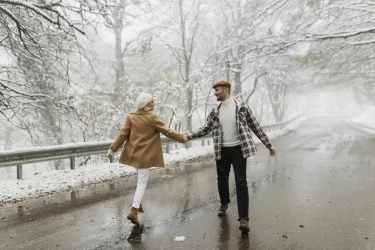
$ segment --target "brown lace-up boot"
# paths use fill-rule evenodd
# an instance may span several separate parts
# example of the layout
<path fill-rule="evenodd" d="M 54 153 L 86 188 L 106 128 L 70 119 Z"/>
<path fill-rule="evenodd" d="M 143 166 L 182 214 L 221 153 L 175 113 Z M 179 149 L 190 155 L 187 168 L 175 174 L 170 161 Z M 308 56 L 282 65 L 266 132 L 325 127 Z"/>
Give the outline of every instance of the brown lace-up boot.
<path fill-rule="evenodd" d="M 131 211 L 130 212 L 127 217 L 127 219 L 128 219 L 134 224 L 138 226 L 140 225 L 138 218 L 138 215 L 139 209 L 132 207 Z"/>
<path fill-rule="evenodd" d="M 139 213 L 144 213 L 143 207 L 141 203 L 140 206 L 138 210 L 139 210 Z"/>
<path fill-rule="evenodd" d="M 239 219 L 240 225 L 239 229 L 243 232 L 241 233 L 245 235 L 250 231 L 249 226 L 249 224 L 248 219 L 244 218 L 240 218 L 242 219 Z"/>

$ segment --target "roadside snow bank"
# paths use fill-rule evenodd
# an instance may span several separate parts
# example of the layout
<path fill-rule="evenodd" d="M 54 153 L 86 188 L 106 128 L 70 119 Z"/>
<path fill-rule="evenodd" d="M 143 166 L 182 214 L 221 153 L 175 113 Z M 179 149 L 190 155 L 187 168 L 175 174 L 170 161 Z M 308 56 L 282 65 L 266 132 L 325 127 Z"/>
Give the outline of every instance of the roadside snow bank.
<path fill-rule="evenodd" d="M 371 127 L 375 129 L 375 106 L 371 106 L 363 112 L 363 113 L 356 117 L 352 119 L 352 121 L 366 126 Z"/>
<path fill-rule="evenodd" d="M 370 106 L 369 108 L 365 110 L 362 114 L 351 119 L 350 121 L 352 125 L 356 125 L 357 128 L 362 131 L 367 133 L 374 134 L 375 134 L 375 106 Z"/>
<path fill-rule="evenodd" d="M 57 170 L 39 173 L 35 173 L 35 178 L 28 180 L 8 180 L 0 181 L 0 203 L 5 202 L 18 201 L 28 197 L 38 197 L 56 192 L 69 190 L 76 187 L 79 187 L 125 177 L 136 174 L 135 168 L 117 163 L 105 163 L 107 164 L 85 166 L 74 170 Z M 212 144 L 207 146 L 199 146 L 186 149 L 185 148 L 173 151 L 169 154 L 164 154 L 164 157 L 167 167 L 177 163 L 195 159 L 207 155 L 213 154 L 213 148 Z"/>

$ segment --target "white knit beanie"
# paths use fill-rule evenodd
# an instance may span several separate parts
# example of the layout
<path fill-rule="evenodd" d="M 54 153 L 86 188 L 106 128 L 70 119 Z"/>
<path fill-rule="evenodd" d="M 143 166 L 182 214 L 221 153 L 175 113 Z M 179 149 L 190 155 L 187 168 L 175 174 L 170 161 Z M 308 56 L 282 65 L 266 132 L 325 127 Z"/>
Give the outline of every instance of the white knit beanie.
<path fill-rule="evenodd" d="M 142 93 L 137 97 L 136 102 L 136 107 L 139 109 L 143 109 L 151 100 L 152 102 L 153 97 L 150 94 L 146 93 Z"/>

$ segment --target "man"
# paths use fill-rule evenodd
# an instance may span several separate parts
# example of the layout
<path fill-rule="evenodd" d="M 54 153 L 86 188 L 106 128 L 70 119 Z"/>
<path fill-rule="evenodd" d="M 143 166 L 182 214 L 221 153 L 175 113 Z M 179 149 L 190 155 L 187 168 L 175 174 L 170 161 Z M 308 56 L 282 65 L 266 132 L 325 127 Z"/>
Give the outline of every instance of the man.
<path fill-rule="evenodd" d="M 221 204 L 218 212 L 218 216 L 225 216 L 230 200 L 229 185 L 228 181 L 231 165 L 233 165 L 236 185 L 238 213 L 240 225 L 239 229 L 245 234 L 249 231 L 248 221 L 249 199 L 246 170 L 247 158 L 256 154 L 256 147 L 251 135 L 251 129 L 255 134 L 270 151 L 271 156 L 276 155 L 276 150 L 272 146 L 267 136 L 261 128 L 249 107 L 241 101 L 235 99 L 230 96 L 231 84 L 226 81 L 219 81 L 213 86 L 217 100 L 222 102 L 217 107 L 212 110 L 207 118 L 206 124 L 194 132 L 186 134 L 189 141 L 206 135 L 212 131 L 217 169 L 218 190 Z"/>

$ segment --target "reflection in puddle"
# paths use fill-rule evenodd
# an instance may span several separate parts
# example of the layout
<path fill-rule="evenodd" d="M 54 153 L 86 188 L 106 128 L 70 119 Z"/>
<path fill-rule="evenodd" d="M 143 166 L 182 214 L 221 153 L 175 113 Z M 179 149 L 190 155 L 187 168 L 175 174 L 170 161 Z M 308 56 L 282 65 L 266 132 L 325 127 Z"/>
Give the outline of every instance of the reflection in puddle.
<path fill-rule="evenodd" d="M 144 230 L 144 226 L 142 225 L 138 226 L 134 226 L 132 229 L 130 236 L 128 237 L 128 241 L 135 242 L 139 241 L 141 240 L 141 236 Z"/>
<path fill-rule="evenodd" d="M 230 226 L 227 215 L 225 216 L 220 218 L 220 224 L 218 233 L 217 244 L 217 249 L 229 249 L 230 231 Z"/>

